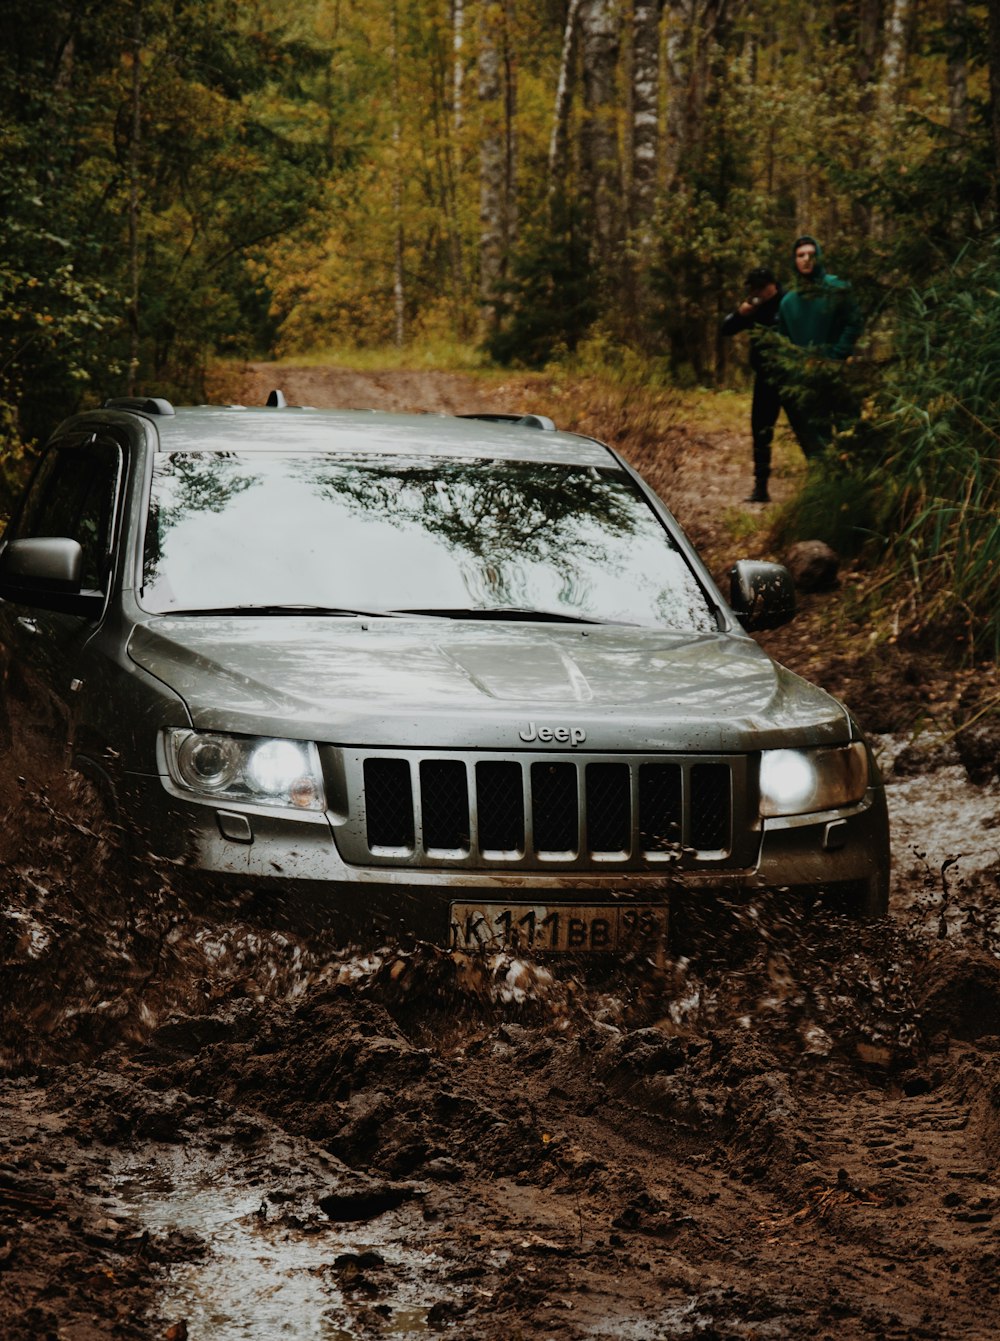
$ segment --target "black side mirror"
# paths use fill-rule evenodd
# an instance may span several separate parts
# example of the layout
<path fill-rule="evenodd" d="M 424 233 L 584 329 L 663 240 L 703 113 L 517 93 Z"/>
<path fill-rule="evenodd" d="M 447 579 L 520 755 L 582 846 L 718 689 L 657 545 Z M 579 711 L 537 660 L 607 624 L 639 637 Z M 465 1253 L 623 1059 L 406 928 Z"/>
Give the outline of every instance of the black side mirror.
<path fill-rule="evenodd" d="M 796 612 L 796 606 L 794 582 L 788 570 L 782 565 L 759 561 L 741 560 L 730 571 L 730 604 L 742 626 L 749 631 L 780 627 L 793 618 Z"/>
<path fill-rule="evenodd" d="M 92 618 L 99 616 L 104 604 L 103 593 L 81 590 L 83 551 L 78 541 L 63 537 L 36 537 L 8 542 L 0 554 L 0 598 L 17 603 Z"/>

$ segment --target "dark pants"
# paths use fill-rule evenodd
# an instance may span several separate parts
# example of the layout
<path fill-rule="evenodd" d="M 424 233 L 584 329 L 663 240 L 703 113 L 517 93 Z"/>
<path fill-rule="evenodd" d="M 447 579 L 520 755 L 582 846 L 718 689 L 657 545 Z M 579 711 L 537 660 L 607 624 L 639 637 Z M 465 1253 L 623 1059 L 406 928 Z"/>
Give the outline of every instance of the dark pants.
<path fill-rule="evenodd" d="M 794 403 L 782 402 L 778 390 L 758 374 L 754 383 L 751 410 L 751 424 L 755 485 L 760 491 L 767 492 L 771 463 L 771 449 L 775 427 L 780 411 L 784 408 L 789 424 L 805 456 L 810 458 L 822 452 L 832 438 L 828 425 L 819 425 L 815 418 Z"/>
<path fill-rule="evenodd" d="M 832 427 L 828 422 L 823 424 L 818 423 L 816 417 L 809 414 L 800 406 L 785 402 L 784 407 L 788 421 L 804 455 L 808 459 L 822 452 L 832 439 Z"/>
<path fill-rule="evenodd" d="M 754 383 L 751 410 L 751 423 L 755 484 L 759 490 L 766 492 L 770 473 L 772 444 L 775 425 L 782 407 L 777 389 L 758 374 Z"/>

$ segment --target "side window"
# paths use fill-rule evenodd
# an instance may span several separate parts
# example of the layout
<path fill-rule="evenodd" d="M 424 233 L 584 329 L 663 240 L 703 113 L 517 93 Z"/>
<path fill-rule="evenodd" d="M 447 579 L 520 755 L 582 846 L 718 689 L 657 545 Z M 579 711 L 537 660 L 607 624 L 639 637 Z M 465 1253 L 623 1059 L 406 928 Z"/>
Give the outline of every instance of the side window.
<path fill-rule="evenodd" d="M 83 551 L 83 589 L 104 590 L 107 583 L 112 530 L 122 465 L 122 450 L 113 442 L 99 440 L 72 446 L 54 446 L 49 448 L 33 480 L 10 538 L 67 537 L 79 541 Z"/>

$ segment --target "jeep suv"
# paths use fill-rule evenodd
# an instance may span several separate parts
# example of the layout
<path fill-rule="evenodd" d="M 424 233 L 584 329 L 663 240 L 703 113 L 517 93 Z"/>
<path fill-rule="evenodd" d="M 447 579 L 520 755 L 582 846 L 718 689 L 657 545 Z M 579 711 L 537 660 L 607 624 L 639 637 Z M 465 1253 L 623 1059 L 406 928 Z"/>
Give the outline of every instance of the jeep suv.
<path fill-rule="evenodd" d="M 733 567 L 728 604 L 667 509 L 614 450 L 588 437 L 556 431 L 546 417 L 402 415 L 291 408 L 274 392 L 267 407 L 174 408 L 163 399 L 121 399 L 67 420 L 51 439 L 0 548 L 0 667 L 5 747 L 36 765 L 69 766 L 85 775 L 125 831 L 193 868 L 265 892 L 304 886 L 353 924 L 387 914 L 460 949 L 509 943 L 544 951 L 618 950 L 664 934 L 671 894 L 806 889 L 851 902 L 863 915 L 880 915 L 887 905 L 888 833 L 884 792 L 868 746 L 843 705 L 770 660 L 747 631 L 784 622 L 795 610 L 791 579 L 778 565 L 744 562 Z"/>

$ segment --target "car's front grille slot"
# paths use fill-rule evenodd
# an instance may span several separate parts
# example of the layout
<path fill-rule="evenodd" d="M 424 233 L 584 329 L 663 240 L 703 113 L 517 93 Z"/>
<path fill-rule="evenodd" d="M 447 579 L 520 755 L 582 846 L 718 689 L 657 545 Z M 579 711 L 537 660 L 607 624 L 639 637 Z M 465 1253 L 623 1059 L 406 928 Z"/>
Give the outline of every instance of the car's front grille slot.
<path fill-rule="evenodd" d="M 724 850 L 728 847 L 731 828 L 731 801 L 730 768 L 721 764 L 696 764 L 691 771 L 691 846 L 700 851 Z"/>
<path fill-rule="evenodd" d="M 756 803 L 748 813 L 745 757 L 675 756 L 671 758 L 521 755 L 514 758 L 485 758 L 472 752 L 428 756 L 401 751 L 379 753 L 343 751 L 346 769 L 361 785 L 354 813 L 337 831 L 337 842 L 346 859 L 360 863 L 487 867 L 639 869 L 752 861 L 757 843 Z"/>
<path fill-rule="evenodd" d="M 420 792 L 424 847 L 429 850 L 468 852 L 470 843 L 469 800 L 465 763 L 453 760 L 423 760 L 420 765 Z"/>
<path fill-rule="evenodd" d="M 671 763 L 642 763 L 639 768 L 639 835 L 642 848 L 646 852 L 666 854 L 679 851 L 682 841 L 683 802 L 682 797 L 682 771 L 680 765 Z"/>
<path fill-rule="evenodd" d="M 479 847 L 481 851 L 502 854 L 519 854 L 523 852 L 525 843 L 524 781 L 521 765 L 513 762 L 477 762 L 475 770 L 477 801 Z"/>
<path fill-rule="evenodd" d="M 631 786 L 630 769 L 626 763 L 591 763 L 586 766 L 586 847 L 595 854 L 627 853 L 631 846 Z"/>
<path fill-rule="evenodd" d="M 364 762 L 364 778 L 368 844 L 373 851 L 380 848 L 413 850 L 415 836 L 414 815 L 410 765 L 407 759 L 373 758 Z"/>
<path fill-rule="evenodd" d="M 576 764 L 567 762 L 538 762 L 531 765 L 531 788 L 534 849 L 540 853 L 576 853 L 579 841 L 578 777 Z"/>

